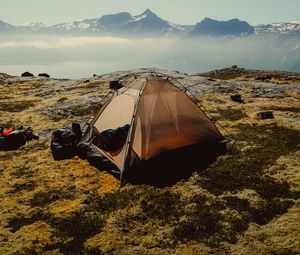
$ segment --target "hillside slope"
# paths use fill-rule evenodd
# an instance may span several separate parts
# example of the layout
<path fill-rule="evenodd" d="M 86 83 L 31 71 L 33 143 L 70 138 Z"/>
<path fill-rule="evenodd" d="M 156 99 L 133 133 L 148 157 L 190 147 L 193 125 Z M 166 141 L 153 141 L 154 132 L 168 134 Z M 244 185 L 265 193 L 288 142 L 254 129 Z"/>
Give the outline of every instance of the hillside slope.
<path fill-rule="evenodd" d="M 99 171 L 77 157 L 61 161 L 54 161 L 50 151 L 50 138 L 53 130 L 75 121 L 87 121 L 98 109 L 102 99 L 109 95 L 108 82 L 125 76 L 153 70 L 142 69 L 113 73 L 82 80 L 62 80 L 38 78 L 23 78 L 0 75 L 0 126 L 30 126 L 41 135 L 39 140 L 30 142 L 16 151 L 0 152 L 0 253 L 8 255 L 17 254 L 73 254 L 209 254 L 300 254 L 300 176 L 299 171 L 300 163 L 300 107 L 299 102 L 300 82 L 293 73 L 290 78 L 280 75 L 272 75 L 263 81 L 255 80 L 255 76 L 239 75 L 212 78 L 199 75 L 192 76 L 177 72 L 157 70 L 177 79 L 188 87 L 196 95 L 211 116 L 218 119 L 219 123 L 238 139 L 236 145 L 228 155 L 219 158 L 217 162 L 204 169 L 197 169 L 187 178 L 169 187 L 160 188 L 143 185 L 127 185 L 120 189 L 118 180 L 104 171 Z M 271 110 L 276 118 L 268 120 L 257 119 L 257 112 Z M 244 103 L 230 101 L 230 95 L 240 93 Z"/>

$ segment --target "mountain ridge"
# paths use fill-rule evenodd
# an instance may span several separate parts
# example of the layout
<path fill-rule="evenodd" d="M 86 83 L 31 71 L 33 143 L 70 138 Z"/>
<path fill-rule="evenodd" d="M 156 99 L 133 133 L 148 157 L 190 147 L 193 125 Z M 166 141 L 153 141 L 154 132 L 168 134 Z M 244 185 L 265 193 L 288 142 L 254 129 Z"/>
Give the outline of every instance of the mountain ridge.
<path fill-rule="evenodd" d="M 257 34 L 274 34 L 300 36 L 300 22 L 281 22 L 252 26 L 246 21 L 242 21 L 237 18 L 229 19 L 231 20 L 221 21 L 206 17 L 202 21 L 198 22 L 194 25 L 186 25 L 176 24 L 160 17 L 148 8 L 144 12 L 138 15 L 133 15 L 128 12 L 122 12 L 111 14 L 102 15 L 101 17 L 74 21 L 69 23 L 60 23 L 48 26 L 40 22 L 32 22 L 27 25 L 13 25 L 0 19 L 0 33 L 19 33 L 60 34 L 71 34 L 114 35 L 125 36 L 123 35 L 134 36 L 160 36 L 171 35 L 194 36 L 241 36 Z"/>

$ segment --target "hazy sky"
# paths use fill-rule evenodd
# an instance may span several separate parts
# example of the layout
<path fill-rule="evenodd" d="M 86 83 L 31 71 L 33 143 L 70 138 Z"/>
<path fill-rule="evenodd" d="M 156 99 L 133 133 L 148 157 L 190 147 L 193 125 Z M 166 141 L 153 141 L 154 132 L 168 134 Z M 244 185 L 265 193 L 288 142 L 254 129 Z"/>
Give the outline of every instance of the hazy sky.
<path fill-rule="evenodd" d="M 283 21 L 300 21 L 300 0 L 146 0 L 49 0 L 0 0 L 0 20 L 15 24 L 25 24 L 34 21 L 40 21 L 48 25 L 56 24 L 62 22 L 69 22 L 82 19 L 99 17 L 104 14 L 115 13 L 122 11 L 127 11 L 134 15 L 140 14 L 147 8 L 149 8 L 164 19 L 181 24 L 194 24 L 207 17 L 223 20 L 229 19 L 235 17 L 249 22 L 253 25 L 272 22 Z"/>

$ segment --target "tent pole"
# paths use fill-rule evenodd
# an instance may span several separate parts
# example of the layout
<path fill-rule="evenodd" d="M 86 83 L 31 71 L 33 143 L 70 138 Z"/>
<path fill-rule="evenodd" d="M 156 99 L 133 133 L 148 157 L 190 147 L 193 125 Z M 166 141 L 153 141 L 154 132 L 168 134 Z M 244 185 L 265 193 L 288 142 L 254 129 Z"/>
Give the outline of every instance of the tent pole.
<path fill-rule="evenodd" d="M 124 172 L 127 166 L 127 162 L 128 158 L 129 148 L 132 140 L 133 132 L 133 126 L 135 119 L 138 107 L 140 102 L 141 96 L 143 92 L 148 80 L 148 76 L 147 76 L 142 86 L 142 88 L 139 93 L 137 101 L 135 105 L 135 106 L 132 118 L 131 120 L 130 129 L 128 133 L 126 144 L 125 154 L 125 158 L 124 162 L 123 167 L 120 172 L 120 180 L 121 186 L 123 186 L 125 185 Z"/>

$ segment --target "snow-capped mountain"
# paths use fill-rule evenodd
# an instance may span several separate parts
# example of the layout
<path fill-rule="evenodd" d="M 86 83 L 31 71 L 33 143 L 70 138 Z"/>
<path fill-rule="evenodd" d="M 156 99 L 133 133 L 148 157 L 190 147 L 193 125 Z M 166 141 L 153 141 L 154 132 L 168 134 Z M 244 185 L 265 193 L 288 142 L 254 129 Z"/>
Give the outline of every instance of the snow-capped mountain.
<path fill-rule="evenodd" d="M 96 27 L 98 31 L 104 31 L 107 33 L 111 33 L 133 35 L 163 35 L 169 33 L 175 33 L 185 31 L 187 27 L 185 27 L 171 23 L 161 18 L 148 9 L 139 15 L 133 16 L 127 12 L 123 12 L 115 14 L 105 15 L 99 18 L 96 23 Z"/>
<path fill-rule="evenodd" d="M 226 21 L 219 21 L 208 18 L 205 19 L 195 25 L 185 25 L 175 24 L 163 19 L 147 8 L 142 14 L 134 16 L 127 12 L 104 15 L 99 18 L 81 20 L 68 23 L 62 23 L 50 26 L 47 26 L 39 22 L 33 22 L 27 25 L 19 26 L 15 26 L 0 20 L 0 33 L 41 34 L 78 35 L 100 35 L 125 36 L 165 36 L 174 35 L 179 37 L 198 36 L 204 36 L 221 37 L 232 36 L 236 37 L 243 36 L 248 36 L 254 34 L 269 34 L 295 36 L 300 36 L 300 22 L 289 22 L 275 23 L 263 25 L 251 26 L 245 21 L 241 21 L 238 19 L 234 19 Z"/>
<path fill-rule="evenodd" d="M 181 25 L 172 23 L 161 18 L 149 9 L 146 9 L 141 15 L 134 16 L 127 12 L 124 12 L 113 14 L 104 15 L 99 18 L 76 21 L 69 23 L 62 23 L 46 27 L 43 23 L 34 22 L 24 26 L 13 26 L 4 22 L 0 23 L 0 32 L 42 33 L 51 34 L 95 34 L 129 36 L 161 36 L 171 34 L 178 34 L 187 33 L 192 30 L 194 26 L 190 25 Z"/>
<path fill-rule="evenodd" d="M 292 22 L 284 22 L 278 23 L 264 24 L 256 26 L 255 27 L 255 33 L 258 34 L 272 34 L 291 35 L 300 35 L 300 22 L 298 21 L 294 21 Z"/>
<path fill-rule="evenodd" d="M 71 23 L 62 23 L 51 26 L 47 28 L 47 31 L 50 33 L 60 33 L 64 34 L 73 33 L 78 33 L 83 32 L 88 33 L 94 31 L 95 26 L 97 19 L 87 19 L 83 20 L 75 21 Z"/>

